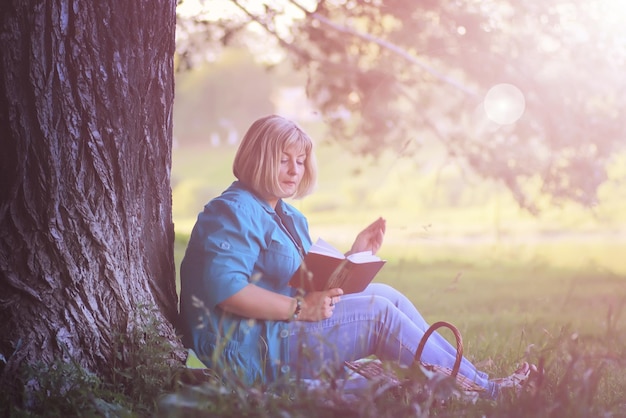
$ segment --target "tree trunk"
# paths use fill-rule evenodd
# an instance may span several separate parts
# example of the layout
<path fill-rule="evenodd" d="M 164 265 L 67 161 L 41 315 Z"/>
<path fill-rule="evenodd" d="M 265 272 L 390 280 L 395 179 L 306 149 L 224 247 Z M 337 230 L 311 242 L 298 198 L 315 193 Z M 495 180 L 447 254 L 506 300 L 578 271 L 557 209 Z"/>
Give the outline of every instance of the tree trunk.
<path fill-rule="evenodd" d="M 170 180 L 174 81 L 173 64 L 176 0 L 91 1 L 71 0 L 1 0 L 0 11 L 0 353 L 7 361 L 0 375 L 0 391 L 15 387 L 19 365 L 70 357 L 103 377 L 110 371 L 120 333 L 129 332 L 140 306 L 153 306 L 163 334 L 172 342 L 173 354 L 179 348 L 172 324 L 177 310 L 173 248 L 174 237 Z"/>

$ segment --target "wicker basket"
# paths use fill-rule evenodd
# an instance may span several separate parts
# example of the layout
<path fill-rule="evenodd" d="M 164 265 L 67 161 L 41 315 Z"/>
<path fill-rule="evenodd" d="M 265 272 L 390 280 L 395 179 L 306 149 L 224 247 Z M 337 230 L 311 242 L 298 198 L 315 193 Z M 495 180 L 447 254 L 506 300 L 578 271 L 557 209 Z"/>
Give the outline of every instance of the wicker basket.
<path fill-rule="evenodd" d="M 415 354 L 415 362 L 419 362 L 425 369 L 455 378 L 458 388 L 467 393 L 479 393 L 486 390 L 474 382 L 470 379 L 460 374 L 459 371 L 463 355 L 462 337 L 458 329 L 453 325 L 444 321 L 439 321 L 430 326 L 422 338 Z M 453 333 L 456 340 L 456 359 L 452 369 L 442 366 L 428 363 L 421 361 L 421 356 L 428 339 L 435 331 L 442 327 L 448 327 Z M 346 361 L 345 365 L 350 369 L 369 379 L 383 379 L 388 383 L 392 385 L 400 385 L 402 380 L 390 370 L 386 369 L 380 361 L 356 361 Z"/>

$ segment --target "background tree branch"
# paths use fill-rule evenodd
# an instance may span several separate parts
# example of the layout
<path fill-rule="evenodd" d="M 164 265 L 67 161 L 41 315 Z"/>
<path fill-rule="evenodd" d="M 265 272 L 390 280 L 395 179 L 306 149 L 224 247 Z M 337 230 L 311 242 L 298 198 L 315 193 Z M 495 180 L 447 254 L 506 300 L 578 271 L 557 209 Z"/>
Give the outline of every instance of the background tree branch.
<path fill-rule="evenodd" d="M 226 27 L 234 22 L 257 22 L 276 38 L 297 70 L 307 74 L 306 92 L 329 126 L 332 137 L 353 153 L 376 155 L 386 151 L 406 152 L 406 141 L 422 142 L 437 139 L 460 164 L 485 178 L 500 182 L 508 188 L 520 205 L 537 214 L 547 198 L 555 205 L 569 200 L 590 208 L 596 203 L 598 189 L 607 179 L 606 168 L 616 154 L 624 151 L 626 132 L 623 123 L 626 82 L 622 76 L 625 60 L 624 31 L 614 13 L 601 1 L 547 3 L 535 0 L 521 4 L 507 0 L 456 4 L 391 0 L 378 2 L 354 1 L 349 5 L 328 0 L 318 0 L 313 8 L 296 0 L 263 3 L 263 11 L 239 0 L 233 0 L 245 14 L 232 17 L 230 22 L 203 20 L 206 24 Z M 295 16 L 294 9 L 301 14 L 286 28 L 280 26 L 279 17 Z M 514 99 L 522 110 L 517 116 L 505 115 L 506 107 L 515 107 Z M 512 97 L 510 92 L 518 92 L 521 98 Z M 409 148 L 418 153 L 420 146 Z"/>

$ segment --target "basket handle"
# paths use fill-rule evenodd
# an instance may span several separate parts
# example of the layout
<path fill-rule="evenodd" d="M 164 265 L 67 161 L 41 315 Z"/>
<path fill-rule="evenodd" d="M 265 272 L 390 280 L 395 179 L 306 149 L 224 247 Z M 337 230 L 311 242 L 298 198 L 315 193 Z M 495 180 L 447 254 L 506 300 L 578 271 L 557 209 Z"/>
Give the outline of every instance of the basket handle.
<path fill-rule="evenodd" d="M 461 334 L 457 328 L 450 323 L 444 321 L 440 321 L 431 325 L 424 334 L 419 344 L 415 354 L 415 362 L 419 362 L 428 338 L 438 329 L 442 327 L 448 327 L 453 333 L 456 340 L 456 351 L 457 349 L 456 359 L 452 371 L 452 377 L 456 378 L 459 371 L 463 355 L 463 347 Z"/>

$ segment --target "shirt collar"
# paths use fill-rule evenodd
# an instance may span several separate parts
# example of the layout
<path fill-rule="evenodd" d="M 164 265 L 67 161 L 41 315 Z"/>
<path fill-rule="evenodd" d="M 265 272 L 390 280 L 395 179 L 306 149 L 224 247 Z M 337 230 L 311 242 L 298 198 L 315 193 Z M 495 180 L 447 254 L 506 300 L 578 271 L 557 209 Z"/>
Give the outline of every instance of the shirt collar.
<path fill-rule="evenodd" d="M 237 180 L 232 183 L 231 187 L 233 188 L 247 191 L 268 213 L 273 214 L 279 211 L 285 215 L 289 215 L 290 211 L 287 206 L 285 202 L 281 199 L 278 200 L 277 205 L 277 210 L 274 209 L 266 200 L 262 198 L 250 187 L 241 181 Z"/>

